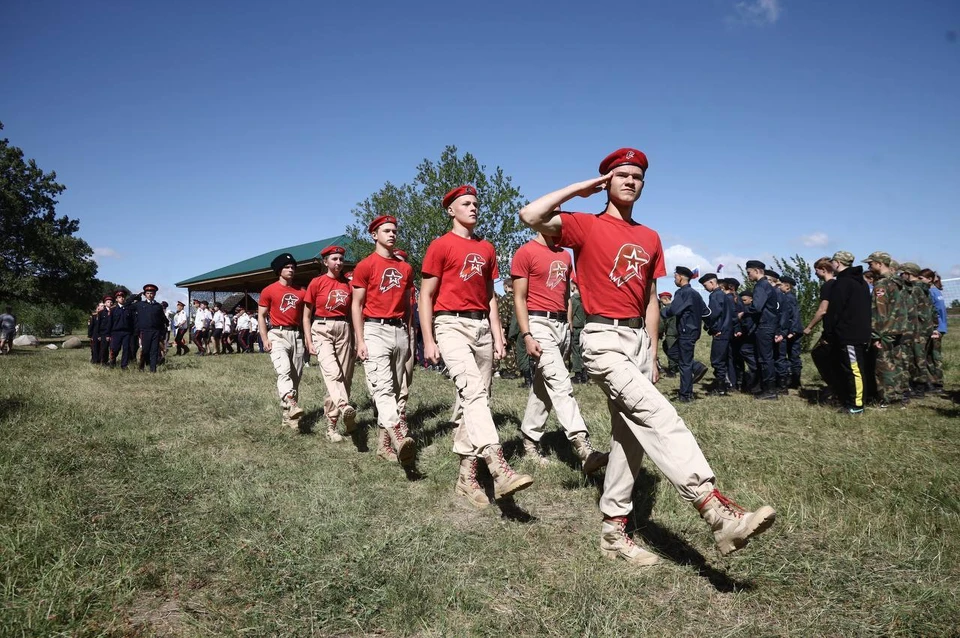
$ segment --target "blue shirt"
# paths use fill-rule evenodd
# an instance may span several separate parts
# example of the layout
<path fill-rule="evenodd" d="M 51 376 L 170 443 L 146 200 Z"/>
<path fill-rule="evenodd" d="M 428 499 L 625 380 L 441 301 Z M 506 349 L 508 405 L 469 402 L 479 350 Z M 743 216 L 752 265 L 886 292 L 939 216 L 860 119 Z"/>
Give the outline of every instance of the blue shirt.
<path fill-rule="evenodd" d="M 745 314 L 753 315 L 758 330 L 771 331 L 775 333 L 779 331 L 779 305 L 775 288 L 765 279 L 760 279 L 755 285 L 753 292 L 753 299 L 750 305 L 746 307 Z"/>
<path fill-rule="evenodd" d="M 944 335 L 947 331 L 947 310 L 945 300 L 942 291 L 934 286 L 930 286 L 929 293 L 933 304 L 937 313 L 939 322 L 938 325 L 938 332 Z"/>
<path fill-rule="evenodd" d="M 661 317 L 677 316 L 677 322 L 678 338 L 695 341 L 699 339 L 701 318 L 708 312 L 700 294 L 693 290 L 690 285 L 686 284 L 678 289 L 671 304 L 661 310 Z"/>

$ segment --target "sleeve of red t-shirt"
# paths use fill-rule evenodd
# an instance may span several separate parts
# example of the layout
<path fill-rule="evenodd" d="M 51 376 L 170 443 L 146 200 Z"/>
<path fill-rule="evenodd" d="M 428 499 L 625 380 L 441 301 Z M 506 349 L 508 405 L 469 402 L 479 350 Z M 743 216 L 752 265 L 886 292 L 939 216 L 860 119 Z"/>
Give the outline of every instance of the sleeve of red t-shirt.
<path fill-rule="evenodd" d="M 269 308 L 272 302 L 272 297 L 271 292 L 269 287 L 266 287 L 261 293 L 258 303 L 259 306 Z"/>
<path fill-rule="evenodd" d="M 652 269 L 653 272 L 652 279 L 657 279 L 666 275 L 664 255 L 659 234 L 656 234 L 656 253 L 655 258 L 650 262 L 653 264 Z"/>
<path fill-rule="evenodd" d="M 442 247 L 438 246 L 439 242 L 435 241 L 428 246 L 421 268 L 422 275 L 427 275 L 437 277 L 441 277 L 444 267 L 444 251 Z"/>
<path fill-rule="evenodd" d="M 561 212 L 561 234 L 559 242 L 562 246 L 578 249 L 582 246 L 586 239 L 588 229 L 586 226 L 588 220 L 592 220 L 593 216 L 576 213 Z"/>
<path fill-rule="evenodd" d="M 499 273 L 497 256 L 496 251 L 492 244 L 489 244 L 491 257 L 493 265 L 492 270 L 492 281 L 496 281 L 500 277 Z"/>
<path fill-rule="evenodd" d="M 313 305 L 315 300 L 315 280 L 311 280 L 306 289 L 304 300 L 305 304 L 309 305 Z"/>
<path fill-rule="evenodd" d="M 525 244 L 517 251 L 511 264 L 511 276 L 514 278 L 528 278 L 530 270 L 530 256 Z"/>
<path fill-rule="evenodd" d="M 367 288 L 371 266 L 369 259 L 364 259 L 358 264 L 354 270 L 352 285 L 355 288 Z"/>

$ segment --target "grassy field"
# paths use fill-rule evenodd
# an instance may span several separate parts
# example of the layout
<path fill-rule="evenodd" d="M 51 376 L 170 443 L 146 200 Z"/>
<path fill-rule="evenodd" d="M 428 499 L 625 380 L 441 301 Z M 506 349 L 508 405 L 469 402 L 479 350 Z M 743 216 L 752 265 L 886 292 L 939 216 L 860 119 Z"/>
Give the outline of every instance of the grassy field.
<path fill-rule="evenodd" d="M 861 417 L 845 417 L 792 396 L 777 402 L 757 402 L 747 397 L 711 398 L 678 407 L 720 479 L 720 488 L 748 508 L 766 503 L 778 508 L 777 525 L 742 552 L 722 559 L 703 523 L 648 461 L 636 493 L 635 534 L 666 559 L 657 567 L 637 569 L 601 558 L 599 551 L 598 481 L 581 477 L 564 438 L 554 431 L 544 440 L 557 464 L 534 470 L 536 485 L 517 497 L 517 509 L 475 511 L 452 497 L 458 462 L 450 451 L 452 383 L 432 372 L 417 373 L 409 415 L 420 450 L 417 476 L 374 458 L 371 406 L 358 370 L 355 395 L 362 427 L 355 441 L 331 444 L 320 434 L 297 434 L 281 427 L 272 368 L 266 355 L 174 358 L 157 376 L 90 367 L 87 351 L 22 351 L 0 358 L 0 563 L 3 571 L 2 636 L 418 635 L 687 636 L 856 636 L 957 635 L 960 602 L 960 405 L 957 328 L 947 341 L 948 395 L 917 401 L 909 410 L 870 410 Z M 492 405 L 508 455 L 516 460 L 525 394 L 514 381 L 496 380 Z M 602 395 L 595 386 L 575 386 L 596 445 L 607 448 L 609 427 Z M 305 421 L 321 424 L 322 381 L 312 367 L 302 389 Z M 815 382 L 809 365 L 804 383 Z M 697 354 L 706 360 L 706 339 Z"/>

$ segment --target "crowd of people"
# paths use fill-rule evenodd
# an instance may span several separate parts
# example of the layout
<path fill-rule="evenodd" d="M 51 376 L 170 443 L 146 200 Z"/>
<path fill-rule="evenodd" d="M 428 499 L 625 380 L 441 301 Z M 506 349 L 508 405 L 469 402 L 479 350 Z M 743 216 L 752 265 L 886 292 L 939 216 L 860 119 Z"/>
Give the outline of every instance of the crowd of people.
<path fill-rule="evenodd" d="M 166 349 L 169 324 L 167 313 L 168 302 L 157 302 L 155 298 L 158 288 L 155 284 L 146 284 L 141 293 L 129 296 L 125 290 L 118 290 L 111 294 L 105 295 L 89 318 L 87 335 L 90 339 L 91 363 L 113 368 L 119 366 L 121 370 L 127 370 L 133 361 L 141 371 L 148 365 L 150 372 L 155 372 L 162 361 Z"/>
<path fill-rule="evenodd" d="M 501 278 L 493 245 L 474 234 L 481 214 L 476 189 L 469 184 L 453 188 L 440 202 L 452 229 L 431 242 L 423 258 L 419 296 L 406 253 L 396 247 L 400 228 L 395 216 L 379 215 L 368 227 L 374 250 L 345 274 L 343 246 L 328 246 L 320 254 L 325 269 L 304 288 L 294 283 L 298 264 L 290 253 L 277 254 L 271 265 L 278 279 L 261 291 L 255 317 L 239 306 L 233 317 L 198 300 L 191 315 L 181 305 L 167 316 L 179 354 L 188 354 L 190 340 L 201 355 L 251 351 L 255 344 L 271 356 L 282 425 L 299 431 L 304 413 L 301 381 L 307 360 L 314 355 L 326 390 L 322 401 L 327 439 L 337 444 L 356 429 L 357 409 L 351 399 L 354 367 L 362 364 L 377 423 L 376 456 L 412 469 L 418 451 L 406 416 L 415 363 L 442 368 L 453 381 L 453 451 L 460 459 L 454 494 L 477 509 L 510 498 L 533 485 L 533 476 L 516 470 L 505 456 L 489 403 L 495 369 L 513 340 L 518 372 L 529 392 L 520 430 L 525 455 L 539 465 L 551 462 L 540 444 L 551 410 L 588 475 L 604 470 L 599 546 L 603 555 L 639 566 L 655 564 L 660 558 L 635 542 L 626 529 L 642 458 L 646 454 L 706 523 L 723 555 L 739 550 L 774 523 L 777 514 L 771 506 L 743 509 L 719 490 L 716 477 L 691 430 L 656 385 L 661 373 L 680 376 L 679 402 L 694 401 L 693 386 L 708 370 L 692 358 L 703 327 L 712 339 L 710 356 L 715 378 L 709 394 L 724 396 L 736 389 L 770 401 L 801 382 L 800 339 L 822 321 L 824 330 L 813 356 L 828 387 L 850 414 L 863 410 L 871 361 L 877 372 L 876 393 L 882 407 L 915 391 L 943 387 L 938 354 L 946 318 L 935 324 L 936 295 L 925 286 L 936 277 L 907 263 L 897 268 L 886 253 L 873 253 L 866 261 L 878 278 L 871 286 L 849 252 L 817 261 L 816 272 L 824 281 L 818 313 L 806 326 L 802 324 L 792 280 L 751 259 L 745 266 L 752 287 L 711 273 L 698 279 L 710 295 L 706 300 L 689 286 L 694 272 L 682 266 L 673 273 L 677 291 L 657 293 L 657 279 L 666 275 L 659 234 L 633 218 L 644 185 L 649 161 L 640 150 L 625 148 L 613 152 L 601 162 L 598 176 L 541 196 L 520 210 L 521 220 L 537 233 L 513 255 L 502 298 L 494 293 L 494 282 Z M 610 451 L 596 450 L 572 388 L 574 383 L 596 382 L 606 396 L 611 426 Z M 94 360 L 114 362 L 124 347 L 112 337 L 127 318 L 105 298 L 91 333 L 109 337 L 95 342 Z M 563 211 L 565 202 L 605 192 L 608 201 L 600 214 Z M 890 369 L 905 362 L 909 352 L 916 364 L 907 377 Z M 659 365 L 659 339 L 663 339 L 668 365 Z M 142 300 L 131 311 L 137 326 Z"/>

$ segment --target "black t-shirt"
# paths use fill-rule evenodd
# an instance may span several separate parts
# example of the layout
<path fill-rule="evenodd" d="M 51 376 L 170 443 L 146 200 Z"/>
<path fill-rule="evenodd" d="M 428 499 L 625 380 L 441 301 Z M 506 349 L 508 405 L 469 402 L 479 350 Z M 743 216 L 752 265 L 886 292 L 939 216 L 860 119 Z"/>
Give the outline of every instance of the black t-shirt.
<path fill-rule="evenodd" d="M 830 301 L 830 296 L 832 289 L 835 284 L 836 280 L 835 279 L 831 279 L 824 282 L 820 289 L 820 301 Z"/>

